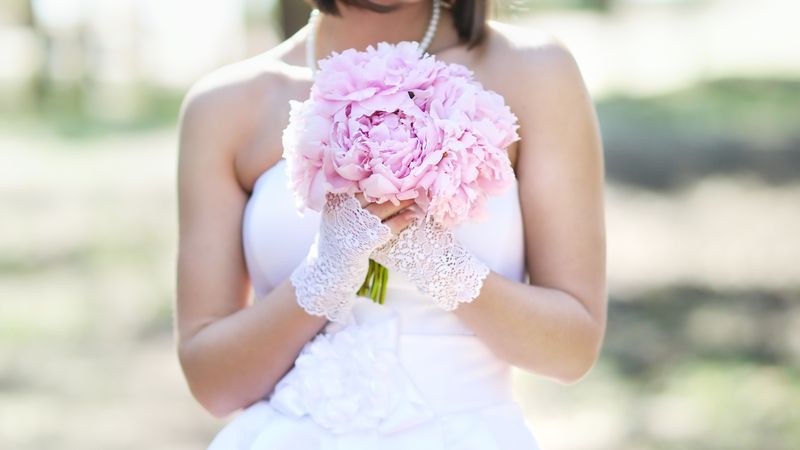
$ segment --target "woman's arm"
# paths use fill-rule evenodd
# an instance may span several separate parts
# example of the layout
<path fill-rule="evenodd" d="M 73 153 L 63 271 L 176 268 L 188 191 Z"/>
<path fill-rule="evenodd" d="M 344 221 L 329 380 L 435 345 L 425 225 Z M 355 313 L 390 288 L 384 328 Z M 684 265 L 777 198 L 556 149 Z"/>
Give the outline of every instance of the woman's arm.
<path fill-rule="evenodd" d="M 238 182 L 234 169 L 235 150 L 254 120 L 247 118 L 254 106 L 247 99 L 253 88 L 252 81 L 205 81 L 191 89 L 182 107 L 180 130 L 178 184 L 179 206 L 179 241 L 176 322 L 178 355 L 185 377 L 194 396 L 213 416 L 222 417 L 263 397 L 292 365 L 302 346 L 324 326 L 326 319 L 306 314 L 297 304 L 293 289 L 287 280 L 249 307 L 249 285 L 243 254 L 241 236 L 242 217 L 247 195 Z"/>
<path fill-rule="evenodd" d="M 325 318 L 309 314 L 298 305 L 295 289 L 288 278 L 260 300 L 249 306 L 249 287 L 241 240 L 243 211 L 248 195 L 242 188 L 235 173 L 235 149 L 243 145 L 242 136 L 250 136 L 256 126 L 264 133 L 281 133 L 285 122 L 273 119 L 288 108 L 285 93 L 277 97 L 274 105 L 253 105 L 253 98 L 269 102 L 270 93 L 279 91 L 281 80 L 270 80 L 262 74 L 259 81 L 206 81 L 191 90 L 182 108 L 180 132 L 179 185 L 179 241 L 177 311 L 178 354 L 184 374 L 195 398 L 215 416 L 221 417 L 264 398 L 292 365 L 301 349 L 327 322 Z M 398 205 L 369 203 L 359 196 L 359 206 L 377 216 L 395 235 L 407 226 L 412 218 L 411 214 L 400 214 L 412 201 L 402 202 Z M 253 110 L 268 113 L 270 120 L 249 117 Z M 281 142 L 278 137 L 265 142 Z"/>
<path fill-rule="evenodd" d="M 604 209 L 604 164 L 596 114 L 578 69 L 570 53 L 562 45 L 552 43 L 525 51 L 513 64 L 521 68 L 513 76 L 518 79 L 508 85 L 519 91 L 508 97 L 515 100 L 512 106 L 519 116 L 521 138 L 516 166 L 524 225 L 526 261 L 531 284 L 514 282 L 492 272 L 485 281 L 479 296 L 472 302 L 461 305 L 456 312 L 497 354 L 516 366 L 568 383 L 576 381 L 588 372 L 597 359 L 605 331 L 607 302 Z"/>

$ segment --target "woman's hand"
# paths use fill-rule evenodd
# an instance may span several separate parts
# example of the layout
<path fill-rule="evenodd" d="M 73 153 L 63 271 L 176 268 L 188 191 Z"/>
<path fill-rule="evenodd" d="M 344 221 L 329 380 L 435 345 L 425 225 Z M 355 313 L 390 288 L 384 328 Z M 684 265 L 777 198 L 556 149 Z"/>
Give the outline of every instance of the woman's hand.
<path fill-rule="evenodd" d="M 328 193 L 322 212 L 319 228 L 314 241 L 305 259 L 293 272 L 290 278 L 295 290 L 298 304 L 309 314 L 323 316 L 332 321 L 341 322 L 347 315 L 356 299 L 356 292 L 363 282 L 368 270 L 369 258 L 373 250 L 389 241 L 393 234 L 401 231 L 409 224 L 413 217 L 411 213 L 403 210 L 413 201 L 402 202 L 398 205 L 387 203 L 380 204 L 367 202 L 361 195 L 335 194 Z"/>
<path fill-rule="evenodd" d="M 432 296 L 435 304 L 445 310 L 450 311 L 454 310 L 462 303 L 471 301 L 479 295 L 484 280 L 489 272 L 489 268 L 460 243 L 456 239 L 452 231 L 442 226 L 427 216 L 423 218 L 415 217 L 410 225 L 398 235 L 373 251 L 371 257 L 391 270 L 396 270 L 412 281 L 421 292 Z"/>

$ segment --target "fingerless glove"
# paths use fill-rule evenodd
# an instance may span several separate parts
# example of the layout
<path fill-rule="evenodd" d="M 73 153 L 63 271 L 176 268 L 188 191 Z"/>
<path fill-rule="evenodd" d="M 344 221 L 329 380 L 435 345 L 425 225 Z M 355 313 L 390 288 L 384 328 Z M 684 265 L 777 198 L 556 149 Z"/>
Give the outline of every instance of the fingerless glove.
<path fill-rule="evenodd" d="M 435 304 L 447 311 L 455 310 L 461 303 L 470 302 L 476 298 L 490 269 L 457 240 L 451 230 L 440 225 L 429 216 L 417 218 L 397 236 L 393 236 L 388 242 L 372 251 L 371 258 L 388 268 L 390 272 L 398 271 L 415 284 L 420 291 L 431 296 Z"/>
<path fill-rule="evenodd" d="M 356 299 L 356 293 L 366 277 L 371 252 L 388 241 L 392 236 L 391 230 L 378 217 L 362 207 L 352 195 L 328 193 L 320 218 L 320 225 L 311 248 L 302 263 L 295 268 L 290 277 L 291 282 L 294 287 L 298 304 L 309 314 L 323 316 L 332 321 L 339 322 L 344 320 Z"/>

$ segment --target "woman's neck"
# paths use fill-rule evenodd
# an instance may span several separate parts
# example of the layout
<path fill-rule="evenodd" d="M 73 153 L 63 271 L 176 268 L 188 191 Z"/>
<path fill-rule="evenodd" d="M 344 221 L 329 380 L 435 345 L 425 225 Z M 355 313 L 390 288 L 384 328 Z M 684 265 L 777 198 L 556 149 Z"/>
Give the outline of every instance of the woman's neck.
<path fill-rule="evenodd" d="M 336 2 L 341 15 L 337 16 L 320 14 L 316 39 L 316 54 L 320 57 L 335 51 L 340 52 L 349 48 L 363 50 L 368 46 L 383 41 L 394 43 L 402 41 L 412 41 L 419 42 L 427 29 L 431 15 L 431 0 L 422 0 L 412 3 L 399 3 L 399 7 L 391 12 L 380 13 Z M 450 12 L 443 9 L 439 25 L 429 50 L 434 52 L 438 49 L 453 45 L 458 40 Z"/>

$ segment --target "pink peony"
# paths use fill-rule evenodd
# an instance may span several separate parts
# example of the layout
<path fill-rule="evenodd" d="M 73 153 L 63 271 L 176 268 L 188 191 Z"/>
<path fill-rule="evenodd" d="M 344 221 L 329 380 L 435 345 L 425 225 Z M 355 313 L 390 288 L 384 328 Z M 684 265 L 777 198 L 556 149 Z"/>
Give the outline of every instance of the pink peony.
<path fill-rule="evenodd" d="M 445 226 L 481 216 L 487 196 L 499 194 L 511 184 L 514 176 L 506 150 L 507 146 L 518 140 L 516 118 L 499 94 L 484 89 L 465 66 L 444 63 L 429 55 L 419 58 L 417 43 L 402 42 L 396 45 L 381 43 L 362 52 L 351 50 L 333 54 L 322 62 L 308 100 L 302 102 L 292 101 L 289 124 L 283 134 L 284 154 L 289 172 L 291 189 L 295 192 L 299 208 L 322 209 L 326 192 L 345 193 L 362 192 L 369 201 L 381 202 L 411 199 Z"/>

